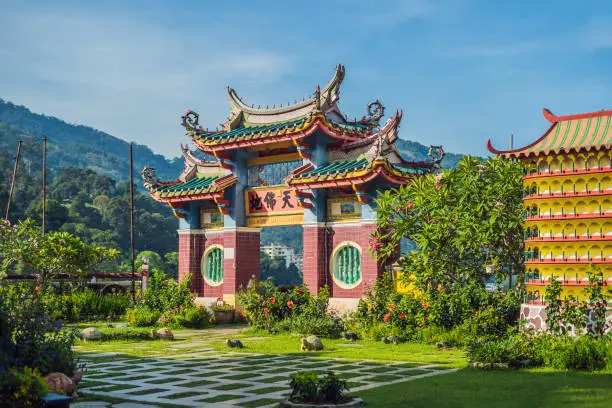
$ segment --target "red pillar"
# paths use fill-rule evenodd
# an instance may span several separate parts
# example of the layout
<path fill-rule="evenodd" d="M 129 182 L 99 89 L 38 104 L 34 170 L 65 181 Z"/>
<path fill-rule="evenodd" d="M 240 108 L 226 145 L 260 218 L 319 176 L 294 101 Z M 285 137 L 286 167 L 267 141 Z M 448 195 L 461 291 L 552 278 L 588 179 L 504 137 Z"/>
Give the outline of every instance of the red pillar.
<path fill-rule="evenodd" d="M 252 277 L 259 280 L 260 274 L 260 228 L 254 228 L 236 227 L 234 228 L 225 228 L 223 232 L 224 260 L 223 298 L 226 303 L 235 304 L 235 295 L 241 288 L 245 288 Z"/>
<path fill-rule="evenodd" d="M 192 290 L 200 296 L 204 296 L 203 291 L 203 279 L 200 270 L 200 264 L 204 249 L 205 237 L 202 230 L 179 230 L 179 245 L 178 276 L 180 282 L 189 274 L 192 274 Z"/>
<path fill-rule="evenodd" d="M 329 255 L 326 246 L 326 228 L 321 224 L 303 225 L 303 281 L 311 293 L 317 294 L 319 289 L 327 284 L 331 286 L 331 282 L 328 278 L 328 269 Z"/>

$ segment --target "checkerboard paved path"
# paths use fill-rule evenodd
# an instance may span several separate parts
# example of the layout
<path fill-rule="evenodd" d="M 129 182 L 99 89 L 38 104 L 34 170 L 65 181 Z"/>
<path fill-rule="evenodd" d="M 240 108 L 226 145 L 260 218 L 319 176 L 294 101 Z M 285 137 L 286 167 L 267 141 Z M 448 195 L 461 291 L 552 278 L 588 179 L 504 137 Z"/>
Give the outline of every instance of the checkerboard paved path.
<path fill-rule="evenodd" d="M 84 381 L 80 388 L 83 393 L 96 394 L 148 404 L 164 403 L 177 406 L 218 407 L 273 407 L 289 393 L 288 375 L 299 370 L 332 371 L 348 381 L 351 392 L 369 389 L 381 386 L 454 371 L 435 364 L 398 362 L 385 364 L 379 362 L 316 358 L 305 355 L 269 355 L 222 352 L 205 349 L 196 353 L 166 357 L 137 358 L 118 355 L 111 361 L 95 362 L 100 355 L 93 354 L 82 356 L 85 362 L 90 357 Z"/>

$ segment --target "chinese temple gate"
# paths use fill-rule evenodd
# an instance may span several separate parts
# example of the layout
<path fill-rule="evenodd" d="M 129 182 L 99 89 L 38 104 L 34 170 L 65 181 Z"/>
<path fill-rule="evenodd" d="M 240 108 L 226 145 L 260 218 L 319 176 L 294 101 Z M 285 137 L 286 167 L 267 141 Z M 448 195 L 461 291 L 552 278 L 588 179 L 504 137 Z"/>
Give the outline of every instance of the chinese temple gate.
<path fill-rule="evenodd" d="M 397 111 L 381 126 L 384 108 L 378 100 L 367 105 L 368 115 L 350 122 L 339 109 L 340 86 L 345 76 L 345 67 L 338 65 L 331 80 L 309 98 L 286 106 L 261 108 L 247 104 L 229 87 L 230 115 L 217 131 L 208 131 L 200 126 L 198 114 L 189 110 L 181 120 L 187 134 L 203 158 L 199 157 L 187 147 L 181 145 L 185 162 L 184 172 L 174 181 L 159 181 L 153 168 L 143 169 L 144 184 L 154 198 L 169 205 L 180 220 L 179 239 L 179 279 L 189 273 L 193 275 L 193 289 L 201 297 L 212 300 L 220 298 L 234 304 L 236 292 L 252 278 L 259 278 L 260 228 L 266 226 L 299 225 L 303 227 L 303 281 L 313 293 L 327 284 L 334 298 L 360 298 L 366 286 L 373 283 L 384 268 L 367 250 L 370 237 L 376 228 L 376 215 L 373 200 L 377 191 L 405 183 L 415 176 L 438 170 L 443 154 L 441 147 L 431 147 L 429 161 L 411 162 L 403 160 L 395 146 L 402 113 Z"/>

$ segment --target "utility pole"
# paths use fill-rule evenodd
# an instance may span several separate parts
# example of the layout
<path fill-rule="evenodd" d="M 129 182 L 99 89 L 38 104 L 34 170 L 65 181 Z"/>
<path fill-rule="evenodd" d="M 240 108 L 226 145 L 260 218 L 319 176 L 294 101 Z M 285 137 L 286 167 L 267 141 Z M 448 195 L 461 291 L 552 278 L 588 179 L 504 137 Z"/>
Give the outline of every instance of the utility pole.
<path fill-rule="evenodd" d="M 135 300 L 135 255 L 134 244 L 135 246 L 134 237 L 134 213 L 133 174 L 133 145 L 134 144 L 130 143 L 129 148 L 130 170 L 130 184 L 129 182 L 130 190 L 130 222 L 131 244 L 131 276 L 132 292 L 133 300 Z"/>
<path fill-rule="evenodd" d="M 43 135 L 43 162 L 42 167 L 43 165 L 42 172 L 42 235 L 45 236 L 46 226 L 46 169 L 46 153 L 47 137 Z"/>
<path fill-rule="evenodd" d="M 512 133 L 510 136 L 510 150 L 513 150 L 513 140 L 514 138 Z"/>
<path fill-rule="evenodd" d="M 8 220 L 9 216 L 11 203 L 16 179 L 16 175 L 19 161 L 22 142 L 22 140 L 19 140 L 18 143 L 17 151 L 13 172 L 11 185 L 6 210 L 5 220 Z"/>

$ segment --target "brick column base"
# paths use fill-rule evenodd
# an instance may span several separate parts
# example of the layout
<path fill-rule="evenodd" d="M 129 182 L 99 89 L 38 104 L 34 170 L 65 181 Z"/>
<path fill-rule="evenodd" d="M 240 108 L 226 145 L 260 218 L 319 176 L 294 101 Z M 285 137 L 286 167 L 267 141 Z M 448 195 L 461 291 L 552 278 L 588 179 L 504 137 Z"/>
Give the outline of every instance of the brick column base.
<path fill-rule="evenodd" d="M 317 225 L 305 225 L 303 228 L 303 282 L 308 288 L 311 293 L 317 294 L 319 289 L 327 284 L 329 285 L 332 282 L 327 278 L 329 257 L 325 239 L 326 230 L 325 227 Z"/>
<path fill-rule="evenodd" d="M 179 233 L 179 246 L 178 269 L 178 278 L 180 283 L 188 274 L 192 274 L 191 289 L 200 296 L 203 296 L 203 279 L 200 270 L 200 264 L 204 248 L 205 237 L 201 230 L 181 230 Z"/>
<path fill-rule="evenodd" d="M 223 230 L 224 263 L 223 300 L 228 303 L 235 304 L 236 298 L 236 293 L 242 288 L 246 288 L 250 279 L 254 279 L 259 280 L 260 274 L 260 229 L 256 228 L 227 228 Z"/>

